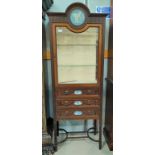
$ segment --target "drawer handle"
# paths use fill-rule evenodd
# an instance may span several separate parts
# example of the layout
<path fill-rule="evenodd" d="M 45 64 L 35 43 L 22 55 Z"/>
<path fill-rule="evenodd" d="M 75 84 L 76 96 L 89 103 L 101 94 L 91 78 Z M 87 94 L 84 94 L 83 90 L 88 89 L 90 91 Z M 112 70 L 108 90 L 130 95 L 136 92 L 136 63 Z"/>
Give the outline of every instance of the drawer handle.
<path fill-rule="evenodd" d="M 64 103 L 63 101 L 64 105 L 68 106 L 70 103 L 69 101 L 64 101 Z"/>
<path fill-rule="evenodd" d="M 69 95 L 71 93 L 67 90 L 65 90 L 64 93 L 64 95 Z"/>
<path fill-rule="evenodd" d="M 75 90 L 74 93 L 76 95 L 81 95 L 82 93 L 82 91 L 80 90 Z"/>
<path fill-rule="evenodd" d="M 82 105 L 82 101 L 74 101 L 74 105 L 77 106 L 78 106 Z"/>
<path fill-rule="evenodd" d="M 88 94 L 92 94 L 94 92 L 92 90 L 88 90 L 87 92 Z"/>
<path fill-rule="evenodd" d="M 79 116 L 83 115 L 83 112 L 81 111 L 75 111 L 74 114 L 75 116 Z"/>

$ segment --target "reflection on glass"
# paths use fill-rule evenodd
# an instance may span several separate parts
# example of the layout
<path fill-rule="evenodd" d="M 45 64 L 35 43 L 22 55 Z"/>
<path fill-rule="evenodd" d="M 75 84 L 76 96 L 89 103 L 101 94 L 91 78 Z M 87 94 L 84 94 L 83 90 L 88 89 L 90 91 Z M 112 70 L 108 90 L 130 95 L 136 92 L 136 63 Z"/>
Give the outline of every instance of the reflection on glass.
<path fill-rule="evenodd" d="M 58 76 L 58 83 L 61 84 L 68 84 L 93 83 L 97 83 L 97 75 L 96 77 L 97 69 L 97 62 L 96 57 L 97 59 L 98 39 L 98 28 L 90 28 L 85 31 L 86 32 L 78 33 L 74 33 L 69 30 L 65 27 L 58 27 L 56 28 L 57 40 L 57 46 Z"/>

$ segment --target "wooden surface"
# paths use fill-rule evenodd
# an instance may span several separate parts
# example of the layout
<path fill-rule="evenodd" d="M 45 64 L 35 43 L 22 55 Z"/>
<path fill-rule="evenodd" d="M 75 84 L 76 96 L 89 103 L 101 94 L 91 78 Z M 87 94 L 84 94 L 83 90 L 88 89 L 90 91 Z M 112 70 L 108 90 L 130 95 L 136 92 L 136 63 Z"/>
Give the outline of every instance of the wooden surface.
<path fill-rule="evenodd" d="M 107 84 L 106 98 L 106 102 L 105 119 L 105 125 L 104 132 L 105 138 L 109 147 L 110 150 L 113 150 L 113 26 L 112 11 L 111 14 L 110 24 L 109 37 L 109 46 L 108 48 L 109 52 L 108 67 Z M 113 2 L 112 0 L 111 3 L 111 7 L 112 9 Z"/>
<path fill-rule="evenodd" d="M 107 82 L 106 100 L 106 104 L 105 117 L 105 122 L 104 133 L 106 141 L 110 150 L 113 150 L 113 85 L 112 81 L 108 79 Z"/>

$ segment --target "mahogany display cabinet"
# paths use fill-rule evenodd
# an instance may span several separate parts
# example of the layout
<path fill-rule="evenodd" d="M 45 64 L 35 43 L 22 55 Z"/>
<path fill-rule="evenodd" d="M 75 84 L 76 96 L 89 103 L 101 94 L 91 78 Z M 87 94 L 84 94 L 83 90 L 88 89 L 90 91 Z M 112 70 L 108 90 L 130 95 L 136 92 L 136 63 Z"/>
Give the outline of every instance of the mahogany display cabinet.
<path fill-rule="evenodd" d="M 98 136 L 99 134 L 98 140 L 94 140 L 99 143 L 99 149 L 103 148 L 102 147 L 102 137 L 103 129 L 102 120 L 103 90 L 103 84 L 104 62 L 104 43 L 105 20 L 106 14 L 90 13 L 89 9 L 84 4 L 78 3 L 74 3 L 69 6 L 64 13 L 47 12 L 50 23 L 50 41 L 51 49 L 52 71 L 52 76 L 53 92 L 52 96 L 54 113 L 54 141 L 55 149 L 57 149 L 58 139 L 58 131 L 63 129 L 59 129 L 59 125 L 60 120 L 93 120 L 95 125 L 97 121 Z M 93 140 L 94 139 L 89 136 L 88 132 L 88 137 Z M 95 127 L 91 128 L 95 130 Z"/>

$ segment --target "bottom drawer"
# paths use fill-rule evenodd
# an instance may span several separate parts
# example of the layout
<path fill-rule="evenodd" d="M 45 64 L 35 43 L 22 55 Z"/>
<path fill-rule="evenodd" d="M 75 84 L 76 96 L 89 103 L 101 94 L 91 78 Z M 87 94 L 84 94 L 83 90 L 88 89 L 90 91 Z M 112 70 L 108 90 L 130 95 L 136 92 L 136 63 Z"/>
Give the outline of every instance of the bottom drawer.
<path fill-rule="evenodd" d="M 98 119 L 99 117 L 99 110 L 97 107 L 96 109 L 94 108 L 92 109 L 72 109 L 58 110 L 56 115 L 57 119 L 57 120 L 70 119 L 75 119 L 73 120 L 82 119 Z"/>

